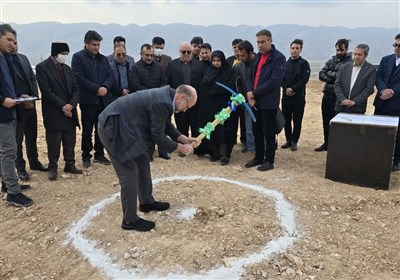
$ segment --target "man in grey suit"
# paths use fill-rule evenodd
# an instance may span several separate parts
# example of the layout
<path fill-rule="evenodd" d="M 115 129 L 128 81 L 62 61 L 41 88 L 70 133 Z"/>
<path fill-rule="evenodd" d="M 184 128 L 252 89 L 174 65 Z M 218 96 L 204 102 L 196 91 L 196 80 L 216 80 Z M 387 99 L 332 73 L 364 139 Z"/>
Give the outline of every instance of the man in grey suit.
<path fill-rule="evenodd" d="M 197 100 L 197 92 L 192 86 L 182 85 L 175 90 L 168 86 L 140 91 L 119 98 L 108 106 L 104 110 L 99 116 L 98 125 L 98 134 L 111 159 L 113 165 L 118 177 L 121 188 L 121 199 L 123 211 L 123 219 L 121 227 L 126 230 L 149 231 L 155 227 L 155 223 L 139 218 L 137 214 L 137 198 L 139 197 L 140 212 L 163 211 L 169 209 L 169 203 L 156 201 L 152 195 L 152 182 L 150 168 L 150 160 L 147 151 L 149 141 L 155 143 L 161 148 L 171 152 L 176 150 L 185 155 L 193 154 L 193 148 L 190 144 L 198 145 L 197 140 L 181 134 L 171 123 L 171 117 L 174 112 L 183 112 L 194 106 Z"/>
<path fill-rule="evenodd" d="M 366 110 L 368 97 L 374 92 L 374 86 L 376 78 L 376 68 L 371 64 L 366 61 L 369 51 L 369 46 L 365 44 L 360 44 L 356 46 L 353 55 L 353 63 L 349 62 L 341 66 L 334 85 L 334 89 L 337 99 L 335 106 L 336 113 L 340 112 L 364 114 Z"/>

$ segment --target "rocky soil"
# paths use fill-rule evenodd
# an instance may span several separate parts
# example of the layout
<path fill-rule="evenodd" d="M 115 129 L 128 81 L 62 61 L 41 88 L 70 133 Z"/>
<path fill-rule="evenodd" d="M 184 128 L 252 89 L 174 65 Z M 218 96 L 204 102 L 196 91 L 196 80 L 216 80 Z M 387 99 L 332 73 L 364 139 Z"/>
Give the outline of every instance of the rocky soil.
<path fill-rule="evenodd" d="M 314 78 L 309 83 L 306 109 L 302 135 L 296 152 L 279 149 L 276 154 L 275 170 L 265 172 L 244 168 L 244 163 L 253 157 L 250 153 L 241 153 L 239 146 L 235 147 L 231 161 L 226 167 L 209 161 L 207 157 L 190 156 L 182 158 L 173 153 L 171 160 L 155 159 L 151 166 L 154 178 L 195 175 L 224 178 L 280 192 L 293 207 L 295 214 L 296 228 L 294 243 L 284 251 L 273 253 L 254 264 L 245 264 L 237 279 L 299 279 L 320 280 L 353 279 L 381 280 L 400 279 L 399 242 L 400 216 L 400 172 L 392 172 L 389 190 L 379 190 L 341 183 L 325 179 L 326 153 L 316 153 L 313 149 L 322 143 L 322 130 L 320 106 L 322 84 Z M 256 191 L 223 181 L 210 181 L 203 179 L 190 180 L 176 180 L 161 182 L 154 189 L 155 198 L 171 202 L 171 209 L 163 213 L 140 214 L 145 218 L 156 221 L 157 228 L 148 234 L 121 230 L 121 208 L 119 198 L 105 207 L 88 222 L 88 226 L 83 232 L 84 237 L 95 242 L 94 247 L 107 253 L 111 265 L 125 271 L 132 270 L 140 273 L 124 279 L 146 279 L 148 275 L 173 279 L 172 275 L 184 274 L 188 277 L 221 267 L 229 267 L 236 260 L 254 253 L 259 253 L 265 244 L 285 234 L 277 215 L 276 203 L 269 197 Z M 118 192 L 118 182 L 112 167 L 95 164 L 79 176 L 64 174 L 55 182 L 48 181 L 46 173 L 30 171 L 32 189 L 26 194 L 34 199 L 34 205 L 28 208 L 15 208 L 0 202 L 0 279 L 8 280 L 39 279 L 111 279 L 108 268 L 93 266 L 88 259 L 73 243 L 69 237 L 70 229 L 96 204 Z M 40 125 L 39 142 L 41 162 L 47 162 L 43 127 Z M 79 139 L 76 151 L 77 167 L 83 167 L 79 157 Z M 284 144 L 283 132 L 279 137 L 279 144 Z M 369 103 L 368 114 L 374 110 Z M 63 165 L 61 161 L 59 174 Z"/>

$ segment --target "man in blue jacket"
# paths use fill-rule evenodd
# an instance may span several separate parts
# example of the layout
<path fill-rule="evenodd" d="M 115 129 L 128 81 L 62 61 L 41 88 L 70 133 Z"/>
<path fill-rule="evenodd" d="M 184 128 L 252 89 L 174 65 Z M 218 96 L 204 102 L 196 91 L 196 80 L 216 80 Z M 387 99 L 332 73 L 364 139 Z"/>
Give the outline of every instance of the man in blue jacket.
<path fill-rule="evenodd" d="M 257 169 L 260 171 L 267 171 L 274 168 L 274 163 L 276 144 L 275 134 L 276 130 L 276 117 L 280 99 L 280 89 L 285 72 L 285 64 L 286 60 L 284 55 L 276 49 L 272 42 L 272 33 L 268 30 L 264 29 L 256 33 L 257 43 L 259 50 L 251 69 L 247 81 L 247 96 L 249 104 L 253 107 L 257 108 L 256 115 L 257 120 L 253 125 L 253 131 L 256 149 L 256 154 L 254 159 L 246 163 L 244 167 L 248 168 L 260 165 Z"/>
<path fill-rule="evenodd" d="M 17 145 L 15 137 L 16 121 L 16 111 L 15 106 L 19 103 L 15 101 L 16 95 L 13 77 L 15 75 L 11 60 L 10 53 L 13 48 L 16 41 L 16 31 L 8 24 L 0 24 L 0 175 L 2 175 L 2 192 L 7 192 L 6 203 L 19 207 L 25 207 L 29 206 L 34 202 L 30 198 L 21 193 L 22 190 L 30 188 L 29 184 L 23 187 L 18 183 L 18 179 L 15 170 L 15 163 L 17 151 Z"/>
<path fill-rule="evenodd" d="M 400 116 L 400 33 L 395 36 L 395 42 L 393 45 L 395 54 L 384 56 L 379 65 L 376 82 L 377 92 L 374 102 L 375 110 L 375 114 L 381 115 Z M 400 122 L 398 127 L 392 168 L 393 171 L 400 171 Z"/>
<path fill-rule="evenodd" d="M 81 111 L 82 129 L 82 138 L 81 143 L 83 167 L 91 167 L 91 152 L 93 148 L 92 139 L 93 128 L 95 129 L 94 156 L 94 161 L 103 164 L 108 165 L 112 163 L 104 156 L 104 148 L 98 136 L 97 128 L 98 116 L 108 104 L 112 102 L 111 88 L 113 87 L 114 79 L 109 63 L 106 57 L 99 53 L 100 43 L 103 38 L 96 31 L 90 30 L 85 34 L 84 41 L 85 46 L 84 49 L 74 54 L 72 58 L 72 68 L 78 84 L 80 88 L 80 95 L 79 102 Z"/>

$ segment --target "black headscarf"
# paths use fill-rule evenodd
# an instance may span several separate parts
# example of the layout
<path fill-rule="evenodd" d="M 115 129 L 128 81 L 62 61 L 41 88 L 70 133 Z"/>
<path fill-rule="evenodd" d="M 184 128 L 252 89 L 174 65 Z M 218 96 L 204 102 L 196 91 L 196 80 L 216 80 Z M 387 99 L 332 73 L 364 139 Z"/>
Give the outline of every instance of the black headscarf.
<path fill-rule="evenodd" d="M 219 50 L 213 51 L 213 52 L 211 56 L 211 63 L 214 57 L 218 57 L 220 59 L 221 63 L 221 68 L 216 68 L 212 63 L 210 66 L 207 70 L 204 76 L 202 83 L 209 84 L 209 85 L 214 82 L 217 76 L 222 76 L 224 73 L 229 74 L 231 70 L 228 63 L 227 62 L 225 56 L 223 52 Z M 219 79 L 217 79 L 221 81 L 218 82 L 225 82 Z"/>

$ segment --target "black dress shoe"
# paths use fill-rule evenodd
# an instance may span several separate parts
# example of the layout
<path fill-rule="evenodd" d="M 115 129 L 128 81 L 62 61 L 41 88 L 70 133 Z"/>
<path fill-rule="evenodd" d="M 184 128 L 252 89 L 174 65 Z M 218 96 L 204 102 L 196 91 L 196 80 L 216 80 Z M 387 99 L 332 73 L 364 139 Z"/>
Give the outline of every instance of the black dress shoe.
<path fill-rule="evenodd" d="M 85 168 L 89 168 L 92 164 L 91 163 L 91 159 L 89 158 L 83 158 L 82 163 L 83 161 L 83 165 Z"/>
<path fill-rule="evenodd" d="M 111 160 L 110 162 L 104 155 L 97 155 L 99 156 L 95 156 L 93 162 L 101 163 L 101 164 L 105 165 L 109 165 L 111 164 Z"/>
<path fill-rule="evenodd" d="M 282 145 L 281 146 L 282 149 L 286 149 L 290 147 L 291 147 L 290 141 L 289 143 L 288 141 L 286 142 Z"/>
<path fill-rule="evenodd" d="M 124 222 L 123 220 L 121 227 L 125 230 L 130 230 L 145 231 L 149 231 L 154 228 L 155 228 L 155 223 L 151 221 L 146 220 L 139 218 L 139 220 L 133 223 Z"/>
<path fill-rule="evenodd" d="M 35 164 L 30 164 L 30 168 L 31 170 L 35 170 L 43 172 L 47 172 L 48 171 L 48 167 L 47 167 L 38 161 L 39 162 L 33 163 Z"/>
<path fill-rule="evenodd" d="M 221 158 L 220 165 L 223 166 L 228 165 L 229 161 L 229 159 L 227 158 L 223 158 L 222 160 Z"/>
<path fill-rule="evenodd" d="M 257 166 L 257 170 L 262 171 L 266 171 L 274 169 L 274 165 L 271 163 L 267 161 L 265 162 L 261 165 L 258 168 Z"/>
<path fill-rule="evenodd" d="M 292 142 L 291 145 L 291 149 L 290 147 L 291 151 L 297 151 L 298 147 L 297 149 L 297 143 L 296 142 Z"/>
<path fill-rule="evenodd" d="M 392 171 L 400 171 L 400 161 L 396 161 L 398 162 L 393 162 L 392 169 Z"/>
<path fill-rule="evenodd" d="M 159 154 L 159 157 L 166 160 L 170 160 L 171 158 L 168 153 L 164 154 Z"/>
<path fill-rule="evenodd" d="M 255 166 L 260 165 L 265 161 L 261 160 L 254 158 L 254 159 L 246 163 L 245 166 L 246 168 L 250 168 Z"/>
<path fill-rule="evenodd" d="M 57 180 L 58 174 L 59 173 L 55 170 L 50 170 L 49 173 L 48 178 L 50 181 L 54 181 Z"/>
<path fill-rule="evenodd" d="M 84 172 L 81 170 L 76 168 L 75 165 L 66 165 L 64 169 L 64 172 L 74 174 L 81 174 Z"/>
<path fill-rule="evenodd" d="M 30 180 L 30 176 L 27 172 L 26 170 L 17 170 L 17 174 L 19 179 L 23 181 L 28 181 Z"/>
<path fill-rule="evenodd" d="M 219 156 L 211 156 L 209 159 L 210 162 L 216 162 L 220 160 L 222 158 Z"/>
<path fill-rule="evenodd" d="M 325 143 L 323 144 L 319 147 L 314 149 L 316 152 L 327 151 L 327 146 Z"/>
<path fill-rule="evenodd" d="M 141 212 L 145 212 L 146 213 L 152 211 L 164 211 L 168 209 L 169 209 L 170 205 L 168 202 L 163 202 L 155 201 L 154 203 L 150 204 L 144 204 L 139 207 Z"/>

